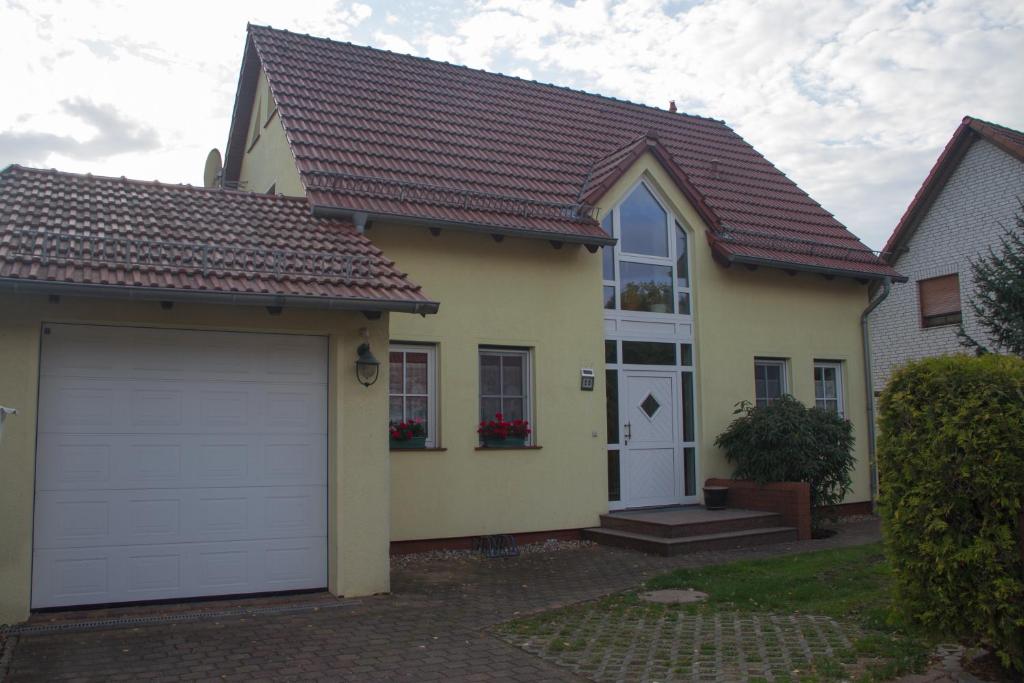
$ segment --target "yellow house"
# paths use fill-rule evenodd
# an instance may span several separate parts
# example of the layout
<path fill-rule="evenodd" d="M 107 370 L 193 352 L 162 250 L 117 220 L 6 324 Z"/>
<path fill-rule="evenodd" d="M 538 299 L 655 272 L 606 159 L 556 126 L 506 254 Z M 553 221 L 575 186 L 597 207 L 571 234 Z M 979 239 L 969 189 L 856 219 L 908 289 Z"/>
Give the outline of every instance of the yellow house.
<path fill-rule="evenodd" d="M 730 476 L 730 467 L 713 444 L 742 399 L 765 404 L 786 393 L 846 416 L 854 424 L 858 462 L 848 503 L 862 508 L 871 498 L 861 317 L 868 283 L 899 276 L 724 123 L 548 85 L 262 27 L 250 27 L 223 167 L 209 190 L 9 167 L 0 177 L 0 405 L 18 410 L 3 423 L 0 475 L 10 493 L 0 498 L 0 622 L 22 620 L 35 608 L 326 587 L 340 595 L 388 591 L 388 549 L 467 544 L 475 537 L 512 533 L 522 540 L 580 533 L 610 510 L 699 504 L 705 479 Z M 477 430 L 496 415 L 528 423 L 528 431 Z"/>

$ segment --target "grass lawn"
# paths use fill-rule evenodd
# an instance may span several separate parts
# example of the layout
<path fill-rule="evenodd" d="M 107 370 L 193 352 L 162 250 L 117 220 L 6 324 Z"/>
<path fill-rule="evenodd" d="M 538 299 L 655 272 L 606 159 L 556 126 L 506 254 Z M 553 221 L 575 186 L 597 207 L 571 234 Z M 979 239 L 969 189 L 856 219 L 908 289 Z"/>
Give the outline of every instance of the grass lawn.
<path fill-rule="evenodd" d="M 923 668 L 935 643 L 890 614 L 890 573 L 879 543 L 865 546 L 678 571 L 649 580 L 637 590 L 512 622 L 499 627 L 500 635 L 534 653 L 593 678 L 647 678 L 653 680 L 681 680 L 713 674 L 740 680 L 884 680 Z M 707 602 L 690 605 L 658 605 L 639 600 L 639 592 L 667 588 L 693 588 L 709 594 Z"/>

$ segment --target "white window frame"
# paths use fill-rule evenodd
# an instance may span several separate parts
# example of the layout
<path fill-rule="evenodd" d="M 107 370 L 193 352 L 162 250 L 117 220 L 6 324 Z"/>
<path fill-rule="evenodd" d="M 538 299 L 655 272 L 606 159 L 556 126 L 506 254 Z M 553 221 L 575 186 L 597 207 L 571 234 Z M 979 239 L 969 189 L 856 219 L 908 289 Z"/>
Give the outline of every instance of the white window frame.
<path fill-rule="evenodd" d="M 780 397 L 789 394 L 788 369 L 788 360 L 783 358 L 761 357 L 755 357 L 754 362 L 755 375 L 754 390 L 754 405 L 759 406 L 759 398 L 757 394 L 756 374 L 758 366 L 771 366 L 780 368 Z M 768 397 L 764 397 L 765 405 L 771 405 L 771 402 L 775 400 Z"/>
<path fill-rule="evenodd" d="M 606 285 L 614 288 L 614 307 L 605 311 L 615 311 L 630 315 L 661 316 L 692 316 L 694 303 L 692 293 L 693 265 L 691 255 L 692 248 L 691 231 L 687 223 L 673 212 L 668 203 L 654 185 L 645 179 L 640 179 L 623 196 L 620 202 L 611 209 L 612 221 L 612 234 L 617 241 L 614 247 L 603 247 L 613 249 L 613 257 L 614 281 L 602 280 L 602 308 L 604 303 L 603 291 Z M 665 233 L 668 245 L 668 256 L 664 257 L 630 253 L 622 249 L 621 205 L 631 197 L 642 186 L 647 190 L 666 214 Z M 671 313 L 657 313 L 649 311 L 627 311 L 621 308 L 622 262 L 671 267 L 673 300 Z M 682 230 L 686 240 L 687 286 L 680 285 L 678 274 L 675 226 L 677 222 Z M 687 293 L 690 313 L 679 312 L 679 297 L 680 293 Z"/>
<path fill-rule="evenodd" d="M 845 418 L 844 386 L 843 375 L 843 366 L 842 362 L 836 361 L 828 361 L 816 360 L 813 367 L 815 372 L 819 369 L 835 369 L 836 385 L 836 394 L 835 398 L 826 398 L 820 400 L 831 401 L 835 401 L 836 405 L 836 412 L 840 417 Z M 815 387 L 815 405 L 817 406 L 818 400 Z M 817 380 L 812 374 L 812 381 L 816 386 Z"/>
<path fill-rule="evenodd" d="M 524 417 L 530 424 L 531 433 L 525 443 L 530 446 L 534 443 L 535 431 L 535 425 L 533 417 L 533 406 L 532 353 L 532 349 L 488 346 L 480 346 L 478 350 L 478 393 L 477 412 L 481 419 L 493 419 L 493 416 L 482 416 L 482 403 L 484 398 L 497 398 L 504 400 L 504 394 L 498 395 L 489 394 L 485 396 L 483 392 L 483 381 L 481 369 L 483 355 L 493 356 L 516 357 L 523 359 L 523 411 Z M 503 386 L 503 373 L 499 373 L 499 381 Z"/>
<path fill-rule="evenodd" d="M 397 352 L 404 353 L 425 353 L 427 357 L 427 429 L 428 435 L 424 445 L 428 448 L 438 448 L 440 443 L 438 428 L 437 409 L 437 368 L 436 355 L 437 346 L 432 344 L 394 343 L 389 346 L 389 364 L 390 362 L 390 353 Z M 403 394 L 391 394 L 389 377 L 388 397 L 389 401 L 389 423 L 391 419 L 390 412 L 390 400 L 392 396 L 422 396 L 422 394 L 411 394 L 405 393 L 406 377 L 406 363 L 403 361 Z"/>

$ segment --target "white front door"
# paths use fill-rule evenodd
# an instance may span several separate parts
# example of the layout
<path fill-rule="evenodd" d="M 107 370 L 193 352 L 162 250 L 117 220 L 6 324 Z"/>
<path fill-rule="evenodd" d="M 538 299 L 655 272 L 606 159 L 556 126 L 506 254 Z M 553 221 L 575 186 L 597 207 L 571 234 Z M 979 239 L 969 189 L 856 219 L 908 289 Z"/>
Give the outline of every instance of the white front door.
<path fill-rule="evenodd" d="M 684 501 L 684 471 L 680 432 L 680 400 L 679 373 L 673 371 L 627 370 L 623 373 L 624 385 L 620 392 L 621 413 L 623 421 L 622 475 L 623 479 L 622 503 L 627 507 L 641 507 L 677 504 Z"/>

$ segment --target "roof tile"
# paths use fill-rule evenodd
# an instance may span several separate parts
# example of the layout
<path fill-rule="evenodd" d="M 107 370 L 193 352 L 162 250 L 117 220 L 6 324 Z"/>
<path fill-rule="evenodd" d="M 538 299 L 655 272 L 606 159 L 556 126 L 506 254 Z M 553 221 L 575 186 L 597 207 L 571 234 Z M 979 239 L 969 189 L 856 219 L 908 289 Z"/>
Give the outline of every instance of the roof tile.
<path fill-rule="evenodd" d="M 778 239 L 771 256 L 797 266 L 832 267 L 869 276 L 896 275 L 840 223 L 721 121 L 655 109 L 611 98 L 394 53 L 262 27 L 250 26 L 250 47 L 265 70 L 291 148 L 311 203 L 336 209 L 529 232 L 535 236 L 556 235 L 597 245 L 608 240 L 585 201 L 595 201 L 594 188 L 606 189 L 636 146 L 655 138 L 696 202 L 703 205 L 713 231 L 734 229 L 739 232 L 717 242 L 722 255 L 738 248 L 740 231 L 821 240 L 823 244 L 844 244 L 846 256 L 818 261 L 811 255 L 789 251 L 786 240 Z M 423 201 L 422 194 L 357 190 L 358 182 L 329 184 L 331 177 L 375 179 L 444 188 L 452 195 L 480 193 L 507 198 L 516 211 L 453 201 Z M 552 215 L 524 208 L 537 203 L 575 207 Z"/>
<path fill-rule="evenodd" d="M 437 306 L 347 220 L 312 217 L 305 199 L 75 174 L 11 166 L 0 172 L 0 280 L 102 285 L 136 288 L 301 297 L 314 306 L 346 300 L 356 307 L 434 312 Z"/>

